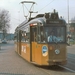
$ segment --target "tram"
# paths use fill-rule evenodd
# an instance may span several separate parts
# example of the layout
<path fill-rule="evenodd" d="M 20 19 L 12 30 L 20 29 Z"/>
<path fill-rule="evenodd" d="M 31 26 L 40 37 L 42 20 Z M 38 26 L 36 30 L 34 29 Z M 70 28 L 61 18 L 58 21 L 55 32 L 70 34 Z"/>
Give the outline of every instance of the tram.
<path fill-rule="evenodd" d="M 33 18 L 30 18 L 19 25 L 15 30 L 15 51 L 22 57 L 26 60 L 31 63 L 33 63 L 37 65 L 43 66 L 44 65 L 48 66 L 51 65 L 65 65 L 67 62 L 67 50 L 66 45 L 67 47 L 66 40 L 67 40 L 66 37 L 66 21 L 61 17 L 59 17 L 58 11 L 57 13 L 54 9 L 54 11 L 50 13 L 40 14 L 39 14 Z M 52 40 L 50 39 L 52 38 Z M 52 34 L 52 37 L 51 36 Z"/>

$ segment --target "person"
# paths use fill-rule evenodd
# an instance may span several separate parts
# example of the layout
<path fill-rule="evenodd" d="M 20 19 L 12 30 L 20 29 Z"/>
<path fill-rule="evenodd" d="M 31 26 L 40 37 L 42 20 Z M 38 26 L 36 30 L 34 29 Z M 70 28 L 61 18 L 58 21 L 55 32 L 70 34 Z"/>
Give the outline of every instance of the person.
<path fill-rule="evenodd" d="M 57 38 L 54 34 L 53 30 L 48 37 L 48 42 L 56 42 Z"/>
<path fill-rule="evenodd" d="M 63 41 L 62 37 L 58 36 L 57 38 L 57 42 L 62 42 Z"/>

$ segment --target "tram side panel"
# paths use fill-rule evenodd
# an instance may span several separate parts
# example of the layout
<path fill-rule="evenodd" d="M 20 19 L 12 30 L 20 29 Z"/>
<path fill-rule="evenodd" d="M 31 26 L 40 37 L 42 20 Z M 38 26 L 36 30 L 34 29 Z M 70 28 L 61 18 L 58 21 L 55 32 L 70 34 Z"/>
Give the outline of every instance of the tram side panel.
<path fill-rule="evenodd" d="M 31 56 L 33 56 L 34 53 L 34 56 L 34 60 L 37 65 L 39 64 L 40 66 L 42 64 L 41 61 L 42 60 L 41 55 L 40 45 L 36 44 L 38 43 L 33 43 L 32 52 L 33 52 L 33 51 L 35 52 L 31 54 L 33 55 Z M 34 48 L 36 49 L 33 49 Z"/>
<path fill-rule="evenodd" d="M 21 36 L 20 31 L 18 31 L 17 36 L 16 44 L 17 46 L 17 50 L 16 50 L 19 55 L 21 55 Z"/>
<path fill-rule="evenodd" d="M 23 43 L 22 41 L 21 46 L 21 56 L 25 59 L 30 62 L 30 44 L 26 43 Z"/>
<path fill-rule="evenodd" d="M 35 64 L 40 65 L 49 65 L 47 61 L 48 59 L 48 51 L 47 47 L 48 49 L 47 44 L 38 44 L 35 42 L 36 43 L 31 43 L 33 44 L 32 47 L 32 62 L 35 62 Z M 45 49 L 46 46 L 46 51 Z"/>
<path fill-rule="evenodd" d="M 34 62 L 38 65 L 55 65 L 62 64 L 63 65 L 67 63 L 66 56 L 66 45 L 53 45 L 49 44 L 51 45 L 45 44 L 39 44 L 35 43 L 37 44 L 33 43 L 32 48 L 33 48 L 32 51 L 32 57 L 33 55 L 32 59 L 34 59 Z M 58 48 L 57 49 L 57 47 L 58 47 Z"/>
<path fill-rule="evenodd" d="M 48 50 L 48 44 L 41 44 L 41 53 L 42 61 L 42 65 L 49 65 L 48 60 L 48 55 L 49 57 Z"/>
<path fill-rule="evenodd" d="M 32 42 L 32 62 L 35 62 L 35 52 L 37 43 L 36 42 Z"/>

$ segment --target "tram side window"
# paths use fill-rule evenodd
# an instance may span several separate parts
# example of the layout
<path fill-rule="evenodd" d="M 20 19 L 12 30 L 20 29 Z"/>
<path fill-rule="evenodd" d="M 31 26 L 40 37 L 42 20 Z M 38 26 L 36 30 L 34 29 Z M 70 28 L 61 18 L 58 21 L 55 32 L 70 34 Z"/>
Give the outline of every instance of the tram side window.
<path fill-rule="evenodd" d="M 19 33 L 17 33 L 17 42 L 19 42 Z"/>
<path fill-rule="evenodd" d="M 29 42 L 29 33 L 26 33 L 26 31 L 22 31 L 21 36 L 21 42 Z"/>
<path fill-rule="evenodd" d="M 34 41 L 37 41 L 37 28 L 33 29 L 35 30 L 34 35 Z"/>
<path fill-rule="evenodd" d="M 29 35 L 31 34 L 27 33 L 26 34 L 26 39 L 25 37 L 26 41 L 24 42 L 29 42 Z"/>
<path fill-rule="evenodd" d="M 38 32 L 37 39 L 39 43 L 41 42 L 41 38 L 39 37 L 41 37 L 40 32 L 40 26 L 38 26 Z"/>
<path fill-rule="evenodd" d="M 31 28 L 31 33 L 30 31 L 31 36 L 30 34 L 31 39 L 30 37 L 31 41 L 36 42 L 37 40 L 37 28 L 38 27 L 34 26 L 32 27 Z"/>
<path fill-rule="evenodd" d="M 44 29 L 44 27 L 40 27 L 41 38 L 41 42 L 46 42 L 45 34 Z"/>

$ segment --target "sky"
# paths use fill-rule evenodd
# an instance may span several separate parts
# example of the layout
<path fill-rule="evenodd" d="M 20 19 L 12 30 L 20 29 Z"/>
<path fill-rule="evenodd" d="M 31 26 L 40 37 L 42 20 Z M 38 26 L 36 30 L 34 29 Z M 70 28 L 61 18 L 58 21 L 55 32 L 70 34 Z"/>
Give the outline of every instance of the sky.
<path fill-rule="evenodd" d="M 8 11 L 9 11 L 10 19 L 10 31 L 8 32 L 13 33 L 15 32 L 15 28 L 21 23 L 25 20 L 27 19 L 23 16 L 28 15 L 28 11 L 30 8 L 31 4 L 24 4 L 25 5 L 23 6 L 23 4 L 21 4 L 22 1 L 32 1 L 36 2 L 36 3 L 32 9 L 33 10 L 35 11 L 33 12 L 37 12 L 38 10 L 38 13 L 35 13 L 31 16 L 34 16 L 38 14 L 42 14 L 50 12 L 53 12 L 53 9 L 57 9 L 56 10 L 59 14 L 61 16 L 66 20 L 67 23 L 68 19 L 68 7 L 69 9 L 69 21 L 73 18 L 75 17 L 75 0 L 4 0 L 0 0 L 0 10 L 4 9 Z M 25 8 L 23 10 L 23 7 Z"/>

